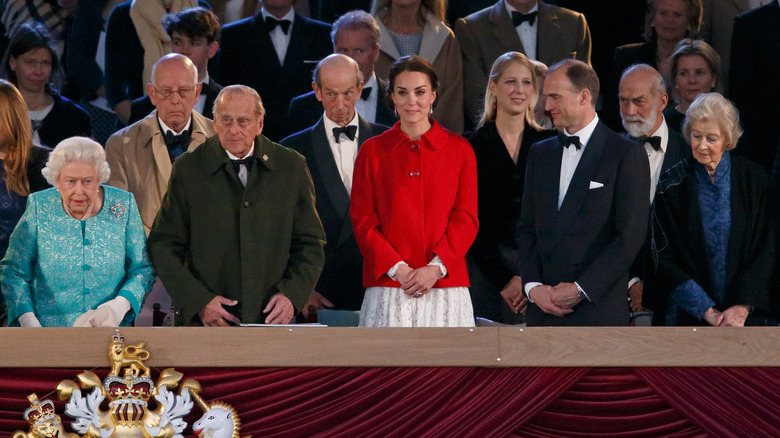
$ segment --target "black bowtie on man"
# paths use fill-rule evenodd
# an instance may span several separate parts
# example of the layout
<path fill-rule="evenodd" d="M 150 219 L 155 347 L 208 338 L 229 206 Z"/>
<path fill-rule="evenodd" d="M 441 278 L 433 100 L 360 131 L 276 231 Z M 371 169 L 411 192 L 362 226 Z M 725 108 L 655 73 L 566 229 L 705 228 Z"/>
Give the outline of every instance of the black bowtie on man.
<path fill-rule="evenodd" d="M 351 184 L 355 159 L 362 142 L 385 131 L 387 126 L 372 124 L 363 119 L 355 108 L 361 92 L 361 71 L 359 63 L 345 55 L 333 54 L 321 61 L 316 68 L 313 88 L 320 105 L 320 119 L 312 126 L 284 139 L 281 143 L 303 154 L 313 179 L 316 193 L 316 207 L 326 232 L 325 263 L 316 287 L 304 309 L 304 316 L 308 316 L 308 312 L 326 308 L 353 311 L 359 310 L 362 303 L 364 291 L 361 278 L 363 259 L 354 236 L 349 215 Z"/>
<path fill-rule="evenodd" d="M 532 27 L 534 23 L 538 12 L 533 12 L 526 14 L 516 11 L 512 11 L 511 15 L 513 24 L 515 27 L 519 26 L 524 22 L 528 22 Z"/>
<path fill-rule="evenodd" d="M 557 135 L 557 136 L 563 147 L 567 148 L 570 146 L 574 146 L 577 150 L 581 150 L 582 145 L 578 136 L 570 136 L 560 132 Z"/>
<path fill-rule="evenodd" d="M 691 154 L 691 149 L 680 135 L 668 128 L 662 113 L 668 102 L 668 98 L 663 77 L 651 65 L 639 64 L 629 68 L 623 73 L 619 86 L 619 96 L 620 110 L 623 126 L 631 139 L 643 146 L 648 158 L 650 177 L 649 205 L 653 203 L 656 188 L 661 174 L 667 169 Z M 652 230 L 648 228 L 645 243 L 630 270 L 629 290 L 630 306 L 633 311 L 639 311 L 650 304 L 658 293 L 655 287 L 654 269 L 651 252 Z"/>
<path fill-rule="evenodd" d="M 566 60 L 551 67 L 544 82 L 544 93 L 547 97 L 546 108 L 552 116 L 555 127 L 564 132 L 566 138 L 554 137 L 535 144 L 529 152 L 521 213 L 518 229 L 519 260 L 515 273 L 523 279 L 525 293 L 530 301 L 526 316 L 528 325 L 629 325 L 629 314 L 626 304 L 626 287 L 629 267 L 643 243 L 648 221 L 649 174 L 646 154 L 639 145 L 614 133 L 599 121 L 595 111 L 595 101 L 598 95 L 598 78 L 592 68 L 580 61 Z M 579 150 L 569 148 L 560 153 L 564 143 L 582 144 Z"/>
<path fill-rule="evenodd" d="M 277 26 L 281 27 L 283 34 L 287 34 L 292 22 L 289 20 L 278 20 L 269 16 L 265 18 L 265 23 L 269 31 L 274 30 Z"/>

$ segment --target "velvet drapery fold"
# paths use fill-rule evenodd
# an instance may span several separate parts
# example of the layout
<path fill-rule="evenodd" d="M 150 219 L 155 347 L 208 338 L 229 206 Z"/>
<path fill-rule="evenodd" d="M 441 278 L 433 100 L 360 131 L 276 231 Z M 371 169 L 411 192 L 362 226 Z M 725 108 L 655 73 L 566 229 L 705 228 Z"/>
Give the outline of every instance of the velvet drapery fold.
<path fill-rule="evenodd" d="M 203 388 L 202 396 L 208 402 L 219 400 L 231 404 L 238 412 L 242 423 L 241 434 L 256 437 L 644 437 L 664 436 L 685 437 L 763 437 L 780 436 L 780 368 L 423 368 L 400 368 L 183 368 L 184 377 L 198 380 Z M 28 406 L 27 395 L 35 391 L 39 398 L 57 399 L 55 389 L 60 380 L 75 379 L 81 369 L 0 369 L 0 438 L 10 437 L 15 430 L 30 430 L 21 415 Z M 190 425 L 202 414 L 196 406 L 187 420 Z M 65 419 L 62 402 L 56 402 L 57 412 Z M 109 370 L 97 368 L 96 372 L 102 379 Z M 153 370 L 152 377 L 156 380 L 160 370 Z M 189 426 L 184 435 L 193 436 Z"/>

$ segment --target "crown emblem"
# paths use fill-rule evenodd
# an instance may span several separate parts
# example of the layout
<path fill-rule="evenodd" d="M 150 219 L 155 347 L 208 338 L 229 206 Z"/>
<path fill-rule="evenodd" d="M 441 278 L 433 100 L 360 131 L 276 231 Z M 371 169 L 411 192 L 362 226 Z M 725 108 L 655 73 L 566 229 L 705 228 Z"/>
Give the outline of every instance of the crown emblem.
<path fill-rule="evenodd" d="M 35 393 L 28 396 L 31 407 L 24 411 L 24 418 L 29 422 L 32 427 L 39 423 L 56 417 L 54 404 L 49 400 L 40 401 Z"/>

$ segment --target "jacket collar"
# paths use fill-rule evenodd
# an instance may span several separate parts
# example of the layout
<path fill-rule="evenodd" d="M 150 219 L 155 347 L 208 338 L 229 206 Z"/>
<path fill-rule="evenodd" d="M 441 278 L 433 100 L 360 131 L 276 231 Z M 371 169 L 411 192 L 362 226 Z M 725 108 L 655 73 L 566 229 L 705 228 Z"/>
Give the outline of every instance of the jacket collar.
<path fill-rule="evenodd" d="M 212 174 L 216 172 L 228 164 L 229 159 L 223 148 L 217 135 L 215 135 L 206 141 L 202 147 L 204 147 L 204 166 L 207 173 Z M 255 163 L 259 163 L 272 171 L 275 167 L 275 156 L 272 142 L 261 134 L 255 138 L 255 149 L 254 153 Z"/>
<path fill-rule="evenodd" d="M 420 144 L 434 150 L 440 150 L 445 144 L 449 137 L 449 132 L 444 129 L 435 119 L 430 119 L 432 127 L 420 137 Z M 396 122 L 394 126 L 390 130 L 386 131 L 389 139 L 387 143 L 389 151 L 402 144 L 406 144 L 412 141 L 400 128 L 400 122 Z"/>

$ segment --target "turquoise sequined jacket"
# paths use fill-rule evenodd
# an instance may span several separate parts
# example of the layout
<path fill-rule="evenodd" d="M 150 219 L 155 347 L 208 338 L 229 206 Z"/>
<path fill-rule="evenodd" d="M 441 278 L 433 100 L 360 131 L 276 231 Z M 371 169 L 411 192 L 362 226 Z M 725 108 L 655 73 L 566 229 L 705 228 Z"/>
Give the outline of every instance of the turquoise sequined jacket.
<path fill-rule="evenodd" d="M 103 207 L 97 215 L 84 221 L 73 219 L 64 210 L 59 192 L 54 188 L 31 194 L 28 199 L 26 210 L 11 236 L 8 250 L 0 265 L 0 280 L 7 307 L 9 325 L 18 325 L 18 317 L 27 312 L 33 312 L 43 326 L 71 326 L 82 313 L 118 296 L 124 296 L 133 307 L 121 324 L 128 325 L 139 313 L 145 297 L 154 282 L 153 270 L 146 250 L 144 230 L 136 203 L 132 194 L 110 186 L 104 186 Z"/>

